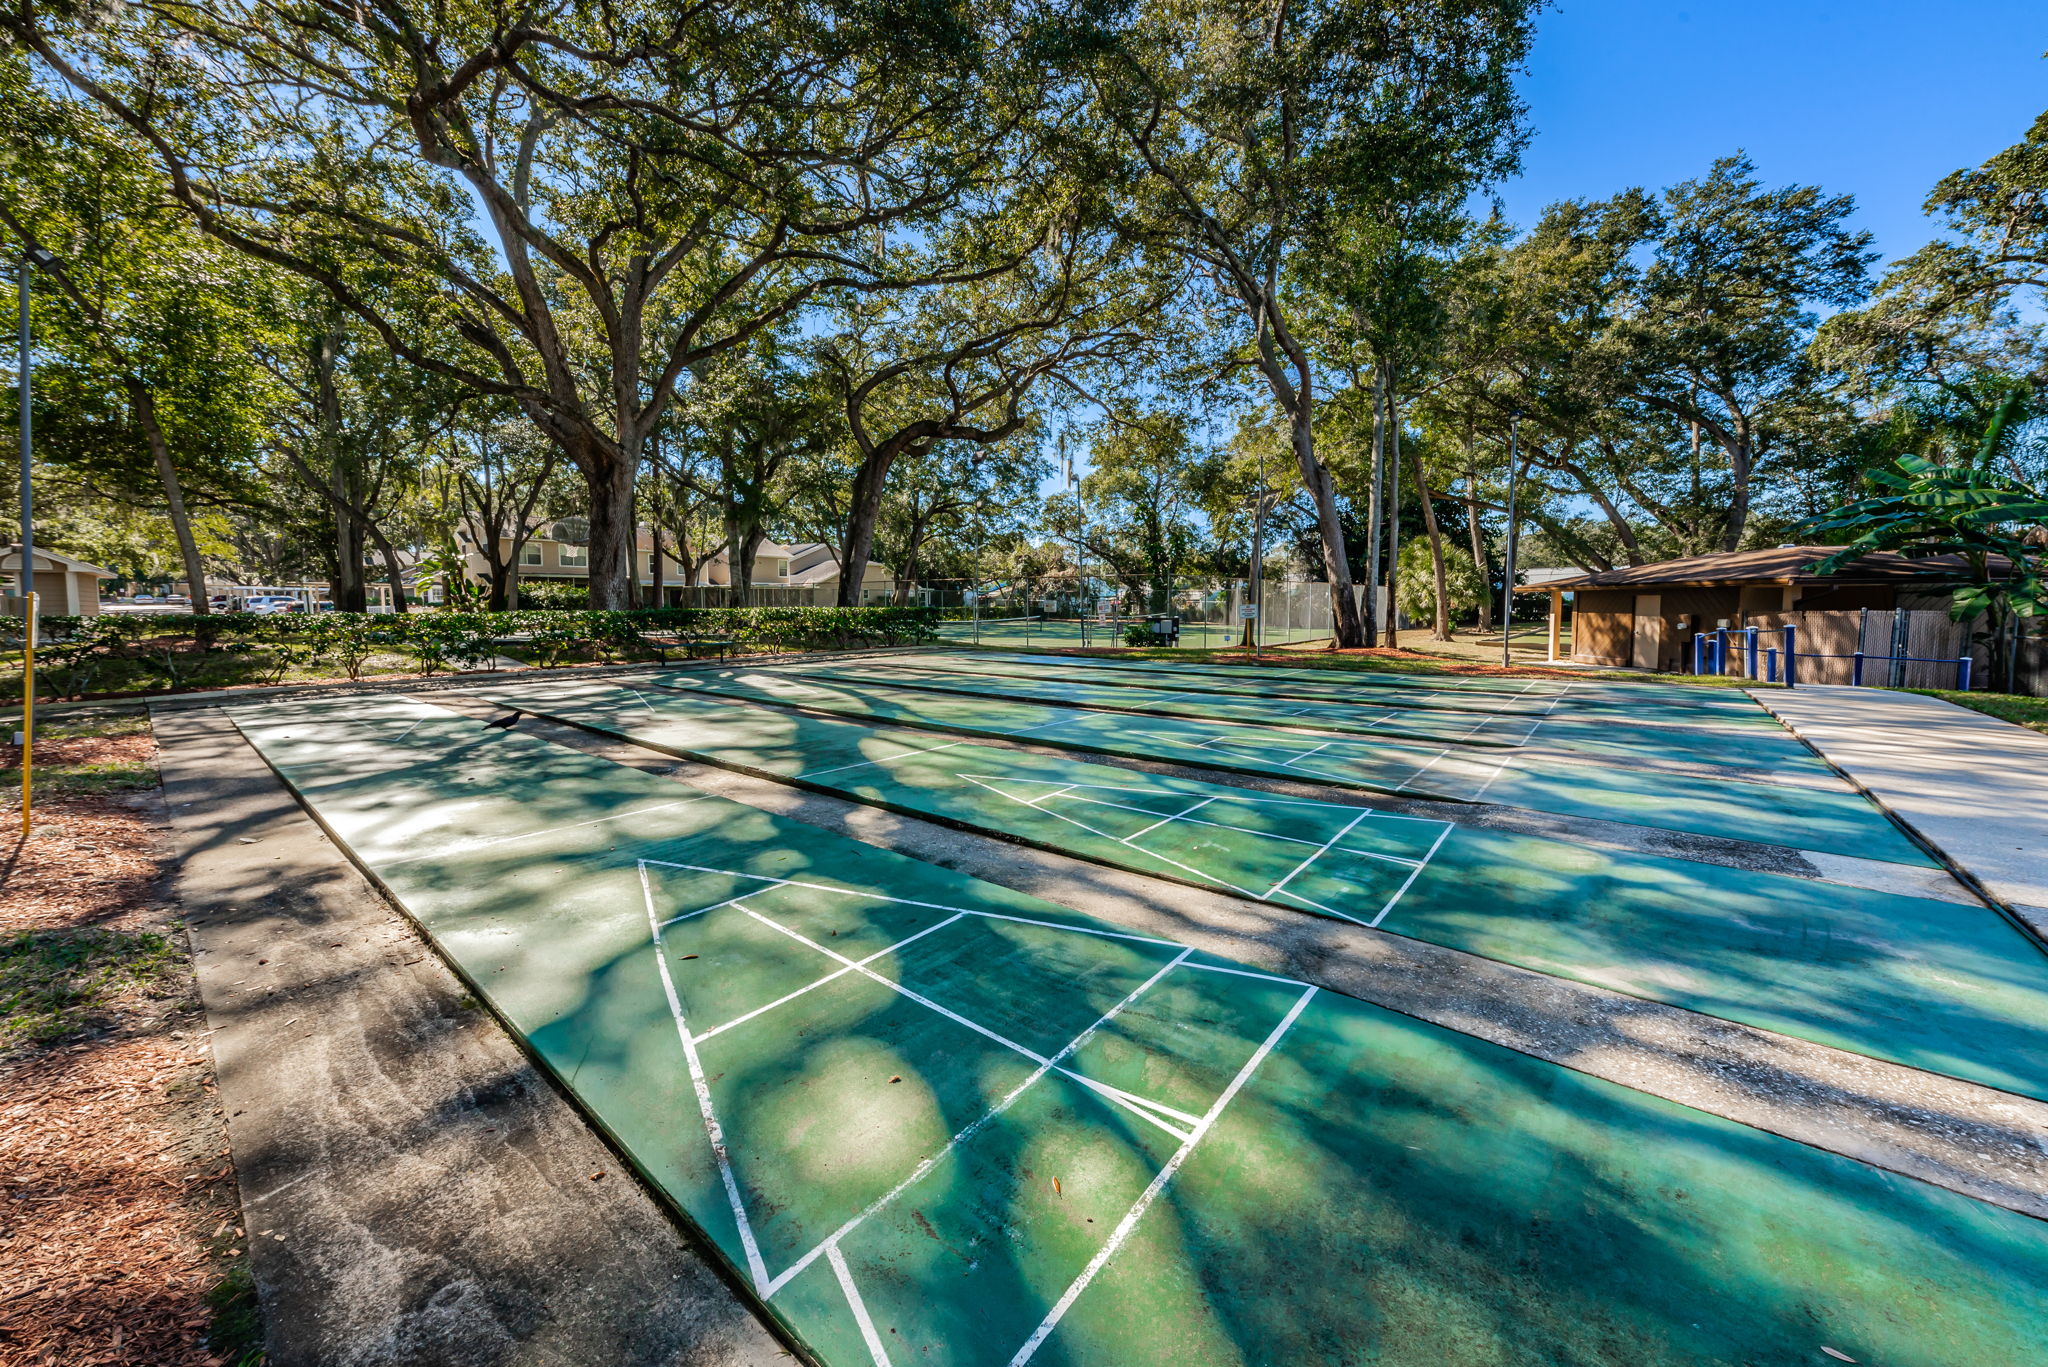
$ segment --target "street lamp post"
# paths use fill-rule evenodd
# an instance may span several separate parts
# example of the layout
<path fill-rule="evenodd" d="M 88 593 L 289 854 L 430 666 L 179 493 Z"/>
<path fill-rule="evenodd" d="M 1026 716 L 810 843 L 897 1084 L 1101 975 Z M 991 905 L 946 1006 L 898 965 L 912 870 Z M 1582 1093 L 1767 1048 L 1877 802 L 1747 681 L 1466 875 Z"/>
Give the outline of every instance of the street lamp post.
<path fill-rule="evenodd" d="M 41 246 L 27 246 L 18 270 L 18 389 L 20 504 L 20 548 L 17 587 L 24 615 L 23 658 L 23 713 L 20 737 L 21 755 L 21 830 L 26 842 L 31 823 L 34 675 L 34 654 L 37 620 L 34 568 L 32 457 L 30 276 L 32 267 L 51 268 L 56 258 Z"/>
<path fill-rule="evenodd" d="M 1510 456 L 1504 574 L 1502 619 L 1503 641 L 1502 663 L 1504 667 L 1511 664 L 1511 621 L 1517 542 L 1516 502 L 1518 478 L 1518 437 L 1519 411 L 1510 417 Z"/>

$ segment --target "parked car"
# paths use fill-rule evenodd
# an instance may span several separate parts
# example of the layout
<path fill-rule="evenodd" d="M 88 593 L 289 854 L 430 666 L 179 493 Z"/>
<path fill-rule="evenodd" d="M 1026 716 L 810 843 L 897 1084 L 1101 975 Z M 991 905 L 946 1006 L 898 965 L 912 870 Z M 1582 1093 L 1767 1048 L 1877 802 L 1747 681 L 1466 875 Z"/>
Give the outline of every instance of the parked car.
<path fill-rule="evenodd" d="M 285 595 L 256 595 L 244 599 L 240 611 L 255 615 L 269 615 L 281 612 L 292 612 L 302 610 L 301 602 L 297 598 Z"/>
<path fill-rule="evenodd" d="M 173 593 L 164 595 L 159 601 L 166 604 L 189 606 L 191 599 L 186 595 Z"/>

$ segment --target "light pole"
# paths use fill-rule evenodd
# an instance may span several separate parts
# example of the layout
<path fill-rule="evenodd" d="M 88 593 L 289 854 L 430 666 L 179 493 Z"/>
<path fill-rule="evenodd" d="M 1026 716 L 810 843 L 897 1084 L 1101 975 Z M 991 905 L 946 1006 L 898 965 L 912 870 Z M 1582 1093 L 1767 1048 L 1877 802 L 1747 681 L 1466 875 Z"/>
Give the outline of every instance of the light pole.
<path fill-rule="evenodd" d="M 1505 549 L 1502 622 L 1503 638 L 1502 662 L 1504 667 L 1511 664 L 1510 652 L 1512 599 L 1514 588 L 1517 532 L 1516 501 L 1518 478 L 1518 435 L 1519 411 L 1510 415 L 1510 454 L 1507 515 L 1508 522 Z"/>
<path fill-rule="evenodd" d="M 23 713 L 21 733 L 21 829 L 24 843 L 29 835 L 31 821 L 34 675 L 34 653 L 37 621 L 34 567 L 32 460 L 30 275 L 32 267 L 51 268 L 56 258 L 41 246 L 27 246 L 18 270 L 18 381 L 20 492 L 20 551 L 17 584 L 24 616 L 23 657 Z"/>

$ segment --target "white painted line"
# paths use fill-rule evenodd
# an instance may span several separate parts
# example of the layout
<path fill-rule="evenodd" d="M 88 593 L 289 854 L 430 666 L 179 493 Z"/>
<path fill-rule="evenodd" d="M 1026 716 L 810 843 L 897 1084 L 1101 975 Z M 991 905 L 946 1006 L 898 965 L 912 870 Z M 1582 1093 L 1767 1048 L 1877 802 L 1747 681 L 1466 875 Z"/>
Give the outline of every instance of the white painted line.
<path fill-rule="evenodd" d="M 1190 970 L 1219 973 L 1261 980 L 1290 986 L 1305 987 L 1309 985 L 1296 980 L 1280 976 L 1248 970 L 1208 964 L 1189 963 L 1184 966 Z"/>
<path fill-rule="evenodd" d="M 826 1249 L 827 1258 L 870 1351 L 876 1367 L 891 1367 L 890 1360 L 838 1247 L 836 1243 Z"/>
<path fill-rule="evenodd" d="M 1267 890 L 1265 897 L 1269 898 L 1280 891 L 1291 881 L 1331 847 L 1369 814 L 1369 809 L 1364 809 L 1311 854 L 1302 860 L 1284 877 Z"/>
<path fill-rule="evenodd" d="M 1290 767 L 1329 747 L 1338 743 L 1334 740 L 1324 743 L 1301 753 L 1293 759 L 1287 761 L 1283 767 Z"/>
<path fill-rule="evenodd" d="M 1199 1123 L 1199 1118 L 1152 1100 L 1092 1079 L 1068 1069 L 1059 1068 L 1060 1073 L 1120 1105 L 1183 1140 L 1189 1137 L 1185 1130 L 1164 1123 L 1162 1116 L 1180 1120 L 1184 1125 L 1191 1126 Z"/>
<path fill-rule="evenodd" d="M 1024 1367 L 1082 1293 L 1135 1229 L 1136 1225 L 1226 1107 L 1316 994 L 1317 988 L 1309 987 L 1228 1085 L 1181 1148 L 1176 1151 L 1117 1225 L 1109 1238 L 1010 1361 L 1009 1367 Z"/>
<path fill-rule="evenodd" d="M 838 772 L 848 769 L 889 763 L 914 755 L 931 753 L 956 746 L 975 743 L 971 738 L 920 749 L 907 749 L 901 753 L 834 766 L 818 770 L 800 772 L 788 776 L 792 779 L 800 779 Z"/>
<path fill-rule="evenodd" d="M 1378 927 L 1403 896 L 1428 863 L 1453 828 L 1448 822 L 1421 861 L 1371 921 L 1366 923 L 1370 927 Z"/>
<path fill-rule="evenodd" d="M 1049 1070 L 1084 1046 L 1098 1031 L 1182 962 L 1193 950 L 1185 949 L 1174 959 L 1165 964 L 1056 1053 L 1048 1064 L 1035 1070 L 980 1117 L 955 1134 L 942 1148 L 924 1160 L 900 1183 L 843 1224 L 818 1245 L 792 1263 L 790 1267 L 769 1283 L 762 1296 L 769 1298 L 829 1248 L 835 1246 L 853 1230 L 938 1166 L 950 1153 L 1009 1108 L 1027 1089 L 1041 1079 Z"/>
<path fill-rule="evenodd" d="M 1471 794 L 1470 800 L 1477 801 L 1503 773 L 1515 756 L 1509 755 L 1504 757 L 1495 768 L 1493 773 Z"/>
<path fill-rule="evenodd" d="M 969 914 L 992 920 L 998 920 L 1046 927 L 1106 938 L 1121 939 L 1173 948 L 1181 948 L 1178 942 L 1130 933 L 1116 932 L 1072 925 L 1038 919 L 980 911 L 974 911 Z"/>
<path fill-rule="evenodd" d="M 1046 927 L 1106 938 L 1123 939 L 1179 949 L 1179 942 L 1140 935 L 998 913 L 898 897 L 862 889 L 849 888 L 803 880 L 786 879 L 712 867 L 648 858 L 639 862 L 655 866 L 748 879 L 777 886 L 797 887 L 851 897 Z M 709 911 L 738 901 L 751 894 L 742 895 L 699 911 Z"/>
<path fill-rule="evenodd" d="M 740 910 L 789 937 L 847 966 L 852 970 L 1000 1045 L 1010 1049 L 1042 1066 L 1051 1066 L 1051 1061 L 1041 1054 L 933 1001 L 912 989 L 834 951 L 741 904 Z"/>
<path fill-rule="evenodd" d="M 1219 799 L 1215 795 L 1200 800 L 1179 812 L 1163 818 L 1125 838 L 1128 841 L 1133 841 L 1159 827 L 1181 819 L 1204 806 Z"/>
<path fill-rule="evenodd" d="M 725 1031 L 772 1010 L 852 971 L 852 966 L 847 966 L 826 975 L 784 996 L 695 1036 L 696 1042 L 701 1043 Z M 913 942 L 960 920 L 965 913 L 960 913 L 934 924 L 865 957 L 858 962 L 865 964 L 894 953 Z"/>
<path fill-rule="evenodd" d="M 1257 900 L 1257 895 L 1249 890 L 1229 883 L 1164 855 L 1152 851 L 1142 850 L 1135 846 L 1131 846 L 1122 838 L 1061 813 L 1040 809 L 1043 814 L 1068 823 L 1108 840 L 1125 845 L 1137 852 L 1181 870 L 1199 881 L 1239 893 L 1244 896 Z M 991 788 L 990 791 L 997 791 L 997 796 L 1009 796 Z M 971 776 L 961 775 L 975 781 Z M 1117 804 L 1098 804 L 1114 806 Z M 1027 805 L 1020 801 L 1018 805 Z"/>
<path fill-rule="evenodd" d="M 723 1132 L 714 1109 L 708 1083 L 661 945 L 661 932 L 644 860 L 638 866 L 657 965 L 679 1038 L 682 1044 L 703 1120 L 736 1223 L 747 1265 L 757 1293 L 767 1296 L 768 1275 L 742 1201 Z"/>
<path fill-rule="evenodd" d="M 1308 799 L 1278 797 L 1245 789 L 1242 797 L 1233 792 L 1229 796 L 1252 805 L 1297 806 L 1354 809 L 1348 804 Z M 1158 795 L 1160 788 L 1143 786 L 1077 782 L 1065 786 L 1075 790 L 1126 792 L 1144 795 Z M 994 775 L 961 772 L 954 776 L 976 781 L 1056 784 L 1056 779 L 1015 779 Z"/>

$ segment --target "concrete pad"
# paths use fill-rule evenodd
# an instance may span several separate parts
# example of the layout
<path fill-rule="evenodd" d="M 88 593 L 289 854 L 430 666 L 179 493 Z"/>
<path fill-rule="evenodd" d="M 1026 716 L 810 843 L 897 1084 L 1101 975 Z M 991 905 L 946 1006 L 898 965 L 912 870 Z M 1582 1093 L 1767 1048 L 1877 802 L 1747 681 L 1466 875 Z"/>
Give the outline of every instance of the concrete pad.
<path fill-rule="evenodd" d="M 779 824 L 748 873 L 711 848 L 756 839 L 766 818 L 707 797 L 675 802 L 635 770 L 593 766 L 522 735 L 385 706 L 254 721 L 266 754 L 386 885 L 415 905 L 476 990 L 517 1023 L 621 1142 L 625 1118 L 678 1164 L 663 1175 L 725 1251 L 764 1272 L 799 1245 L 780 1305 L 828 1362 L 1025 1363 L 1042 1344 L 1046 1360 L 1080 1364 L 1298 1362 L 1610 1364 L 1801 1360 L 1818 1352 L 1905 1365 L 2043 1360 L 2028 1332 L 2047 1309 L 2048 1240 L 2039 1221 L 1712 1118 L 1338 996 L 1174 952 L 1189 977 L 1164 1002 L 1118 991 L 1151 962 L 1097 954 L 1092 980 L 1057 949 L 1044 958 L 1043 992 L 966 968 L 969 948 L 1046 932 L 1129 939 L 927 865 L 812 833 L 798 845 Z M 1122 1013 L 1085 1047 L 1043 1056 L 978 1027 L 976 1033 L 1080 1084 L 1011 1088 L 1004 1056 L 957 1033 L 932 1053 L 872 988 L 1008 1032 L 1065 1029 L 1106 999 Z M 799 943 L 848 965 L 737 1016 L 730 996 L 774 951 Z M 628 959 L 593 950 L 638 912 L 644 945 Z M 913 878 L 945 899 L 877 897 L 868 876 Z M 841 1224 L 839 1208 L 914 1162 L 910 1179 Z M 986 920 L 994 928 L 927 958 L 913 943 Z M 776 1088 L 772 1114 L 750 1107 L 737 1068 Z M 898 969 L 851 976 L 876 938 Z M 688 1141 L 688 1074 L 705 1132 Z M 578 805 L 606 824 L 557 824 Z M 771 1011 L 796 1012 L 795 1029 L 773 1032 Z M 970 1119 L 942 1151 L 928 1139 Z M 744 1231 L 775 1226 L 757 1250 Z"/>
<path fill-rule="evenodd" d="M 268 1361 L 277 1367 L 579 1364 L 735 1367 L 795 1362 L 498 1026 L 310 819 L 218 712 L 185 710 L 155 717 L 165 792 L 182 858 L 177 888 L 188 920 L 266 1323 Z"/>
<path fill-rule="evenodd" d="M 557 722 L 529 717 L 519 729 L 562 745 L 1051 901 L 1093 917 L 1336 991 L 1682 1104 L 2048 1220 L 2048 1104 L 1401 937 L 1112 869 L 786 784 L 671 756 Z M 500 704 L 446 694 L 440 701 L 482 721 L 503 714 Z"/>
<path fill-rule="evenodd" d="M 894 731 L 787 711 L 594 683 L 491 690 L 499 702 L 638 743 L 1144 873 L 1389 930 L 1483 956 L 2047 1100 L 2039 1021 L 2048 1017 L 2048 966 L 2027 939 L 1987 909 L 1871 893 L 1702 864 L 1612 853 L 1333 802 L 1269 799 L 1209 782 L 1171 779 L 961 740 L 934 744 L 930 733 Z"/>
<path fill-rule="evenodd" d="M 1758 691 L 1759 702 L 1962 871 L 1988 895 L 2026 921 L 2037 936 L 2048 942 L 2048 736 L 1930 696 L 1881 689 L 1810 685 L 1793 690 Z"/>

